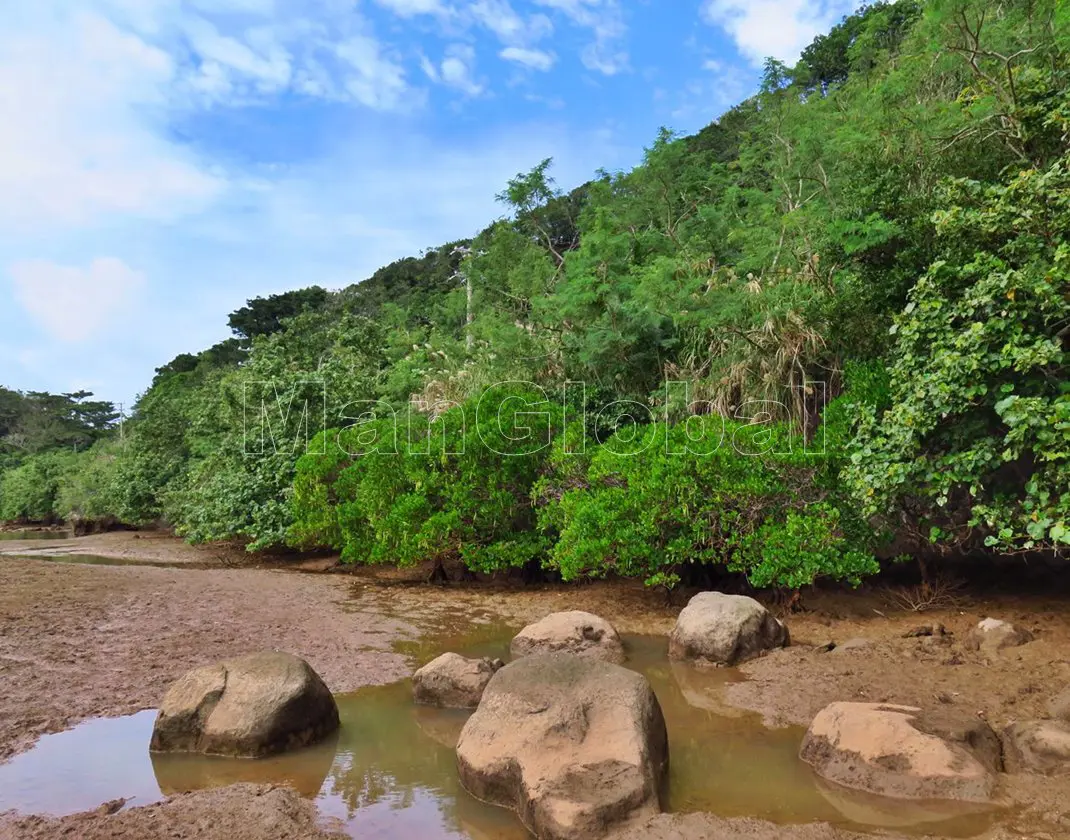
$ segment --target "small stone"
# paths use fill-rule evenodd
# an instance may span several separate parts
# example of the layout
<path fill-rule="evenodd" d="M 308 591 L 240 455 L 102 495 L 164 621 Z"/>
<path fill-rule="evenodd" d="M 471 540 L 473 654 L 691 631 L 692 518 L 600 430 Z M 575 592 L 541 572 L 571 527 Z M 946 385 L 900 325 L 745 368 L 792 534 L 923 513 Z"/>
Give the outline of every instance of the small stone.
<path fill-rule="evenodd" d="M 103 816 L 108 816 L 116 814 L 124 808 L 128 800 L 121 798 L 101 804 L 96 810 L 96 813 Z"/>
<path fill-rule="evenodd" d="M 867 649 L 872 646 L 872 642 L 864 638 L 852 638 L 839 645 L 836 646 L 832 652 L 838 654 Z"/>
<path fill-rule="evenodd" d="M 902 638 L 942 637 L 948 636 L 948 634 L 943 624 L 936 624 L 934 625 L 921 625 L 912 629 L 904 634 Z"/>
<path fill-rule="evenodd" d="M 495 673 L 504 666 L 500 659 L 469 659 L 454 653 L 446 653 L 419 669 L 413 676 L 413 694 L 415 703 L 443 708 L 455 708 L 466 709 L 478 707 L 486 686 Z"/>
<path fill-rule="evenodd" d="M 1012 724 L 1004 730 L 1004 743 L 1009 763 L 1017 769 L 1049 775 L 1062 775 L 1070 773 L 1070 726 L 1060 721 L 1025 721 Z"/>
<path fill-rule="evenodd" d="M 966 646 L 971 650 L 992 654 L 1009 648 L 1023 645 L 1033 640 L 1033 636 L 1030 632 L 1008 622 L 991 618 L 986 618 L 977 624 L 971 631 L 966 640 Z"/>
<path fill-rule="evenodd" d="M 619 663 L 625 659 L 623 644 L 615 628 L 603 618 L 583 611 L 568 611 L 554 613 L 520 631 L 512 641 L 510 650 L 514 658 L 538 654 L 562 652 Z"/>

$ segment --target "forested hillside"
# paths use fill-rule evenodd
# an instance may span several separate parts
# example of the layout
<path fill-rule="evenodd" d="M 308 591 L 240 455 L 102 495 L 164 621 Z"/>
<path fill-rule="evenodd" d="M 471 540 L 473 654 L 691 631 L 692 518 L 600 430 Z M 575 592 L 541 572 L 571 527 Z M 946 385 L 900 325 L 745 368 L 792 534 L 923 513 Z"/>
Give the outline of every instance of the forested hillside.
<path fill-rule="evenodd" d="M 389 265 L 362 283 L 335 292 L 314 288 L 256 300 L 230 317 L 234 339 L 160 368 L 118 440 L 109 405 L 0 391 L 0 519 L 164 522 L 192 541 L 241 539 L 253 550 L 284 546 L 335 549 L 354 564 L 462 560 L 472 571 L 543 570 L 571 579 L 617 573 L 668 586 L 720 568 L 745 573 L 754 585 L 802 586 L 821 576 L 854 581 L 877 570 L 876 557 L 901 552 L 935 558 L 954 552 L 1067 552 L 1070 538 L 1070 5 L 1054 0 L 902 0 L 865 7 L 807 48 L 795 68 L 767 61 L 760 91 L 692 137 L 661 132 L 632 172 L 603 172 L 571 193 L 557 189 L 547 160 L 506 184 L 500 197 L 508 215 L 474 236 Z M 511 430 L 533 425 L 552 446 L 519 446 Z M 263 405 L 274 423 L 250 445 L 250 420 Z M 25 418 L 34 410 L 57 428 L 47 436 Z"/>

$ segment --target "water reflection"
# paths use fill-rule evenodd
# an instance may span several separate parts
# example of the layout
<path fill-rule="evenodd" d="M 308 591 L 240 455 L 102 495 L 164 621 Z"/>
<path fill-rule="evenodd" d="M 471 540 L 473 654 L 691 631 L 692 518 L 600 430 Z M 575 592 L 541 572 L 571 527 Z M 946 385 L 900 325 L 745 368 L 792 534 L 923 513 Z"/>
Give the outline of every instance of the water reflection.
<path fill-rule="evenodd" d="M 166 796 L 193 791 L 227 786 L 238 783 L 287 784 L 303 796 L 314 798 L 319 794 L 335 763 L 336 756 L 339 752 L 339 740 L 336 735 L 312 747 L 284 755 L 258 760 L 241 760 L 219 757 L 207 757 L 189 754 L 151 754 L 152 768 L 160 791 Z"/>
<path fill-rule="evenodd" d="M 146 805 L 163 798 L 156 782 L 147 748 L 155 719 L 155 711 L 146 711 L 128 717 L 87 721 L 66 732 L 42 736 L 33 748 L 0 766 L 0 812 L 13 809 L 26 813 L 46 814 L 59 816 L 92 809 L 105 802 L 120 798 L 132 799 L 132 805 Z"/>

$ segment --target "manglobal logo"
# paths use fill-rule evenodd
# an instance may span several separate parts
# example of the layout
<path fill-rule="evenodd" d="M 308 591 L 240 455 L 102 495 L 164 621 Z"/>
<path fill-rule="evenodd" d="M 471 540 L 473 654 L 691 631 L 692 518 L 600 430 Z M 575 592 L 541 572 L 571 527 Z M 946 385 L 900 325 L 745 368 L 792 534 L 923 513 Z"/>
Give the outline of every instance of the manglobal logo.
<path fill-rule="evenodd" d="M 655 404 L 627 399 L 598 404 L 590 399 L 587 382 L 567 381 L 555 390 L 527 381 L 503 381 L 462 402 L 442 400 L 430 404 L 412 400 L 400 407 L 383 400 L 359 400 L 337 405 L 324 380 L 310 379 L 284 385 L 271 381 L 245 383 L 242 396 L 243 448 L 247 457 L 312 454 L 327 455 L 331 447 L 353 457 L 370 454 L 423 455 L 460 455 L 475 445 L 501 456 L 527 456 L 557 446 L 563 455 L 582 455 L 592 439 L 625 458 L 659 447 L 669 454 L 709 455 L 728 445 L 741 455 L 825 454 L 825 430 L 818 421 L 829 397 L 827 383 L 818 380 L 791 387 L 809 408 L 802 422 L 790 422 L 789 400 L 745 399 L 724 412 L 706 400 L 692 400 L 690 382 L 666 380 Z M 567 434 L 569 429 L 583 429 L 584 433 Z"/>

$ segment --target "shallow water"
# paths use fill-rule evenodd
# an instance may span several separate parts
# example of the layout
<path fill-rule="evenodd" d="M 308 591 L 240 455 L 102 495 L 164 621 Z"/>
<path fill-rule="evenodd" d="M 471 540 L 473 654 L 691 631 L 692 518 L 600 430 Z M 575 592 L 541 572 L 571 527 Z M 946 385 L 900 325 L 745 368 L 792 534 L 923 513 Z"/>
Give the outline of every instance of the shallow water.
<path fill-rule="evenodd" d="M 13 551 L 0 551 L 0 557 L 11 557 L 17 559 L 39 560 L 59 564 L 100 566 L 167 568 L 198 569 L 210 569 L 219 568 L 219 564 L 187 562 L 146 560 L 138 558 L 105 557 L 97 555 L 75 553 L 66 547 L 34 549 L 23 548 Z"/>
<path fill-rule="evenodd" d="M 104 557 L 93 555 L 57 552 L 52 554 L 46 549 L 34 554 L 24 555 L 34 558 L 56 563 L 78 565 L 121 566 L 143 566 L 165 568 L 190 568 L 194 564 L 163 561 L 151 561 L 133 558 Z"/>
<path fill-rule="evenodd" d="M 454 747 L 467 713 L 412 706 L 409 681 L 337 697 L 343 726 L 337 736 L 311 749 L 262 761 L 149 754 L 147 748 L 155 716 L 151 711 L 123 718 L 89 721 L 67 732 L 43 737 L 33 749 L 0 766 L 0 809 L 60 815 L 86 810 L 112 799 L 128 798 L 135 807 L 174 793 L 244 782 L 287 783 L 315 801 L 324 815 L 341 819 L 354 837 L 388 840 L 520 840 L 529 836 L 510 812 L 479 803 L 465 793 L 456 778 Z M 647 674 L 664 710 L 670 736 L 671 763 L 668 808 L 674 811 L 711 811 L 724 816 L 753 816 L 786 823 L 825 821 L 862 830 L 886 827 L 964 837 L 982 832 L 991 822 L 992 814 L 971 814 L 944 804 L 909 803 L 864 796 L 819 782 L 797 756 L 802 729 L 766 730 L 756 718 L 723 703 L 723 686 L 741 677 L 731 670 L 701 671 L 666 661 L 667 644 L 664 638 L 627 637 L 628 666 Z M 421 664 L 444 650 L 506 658 L 511 632 L 479 615 L 463 632 L 445 625 L 437 636 L 404 643 L 400 647 Z"/>
<path fill-rule="evenodd" d="M 11 541 L 18 540 L 22 541 L 37 540 L 65 540 L 71 537 L 70 532 L 41 530 L 16 530 L 12 531 L 0 531 L 0 541 L 10 540 Z"/>

